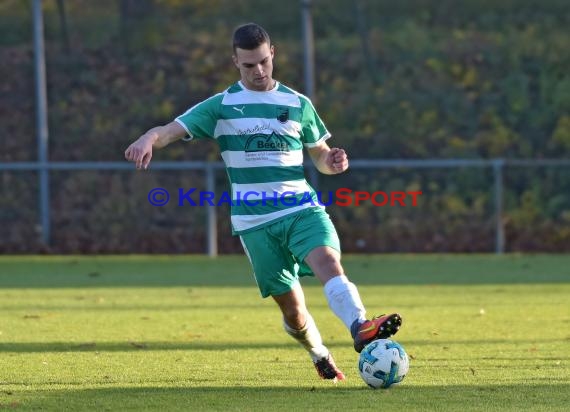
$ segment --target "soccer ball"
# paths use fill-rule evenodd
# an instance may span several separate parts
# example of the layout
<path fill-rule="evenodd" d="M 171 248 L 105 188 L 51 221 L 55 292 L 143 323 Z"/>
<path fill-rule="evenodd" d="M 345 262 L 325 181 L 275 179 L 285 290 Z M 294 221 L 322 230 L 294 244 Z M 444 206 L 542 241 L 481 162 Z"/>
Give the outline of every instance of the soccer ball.
<path fill-rule="evenodd" d="M 359 357 L 358 369 L 361 376 L 365 383 L 372 388 L 387 388 L 394 384 L 400 383 L 405 377 L 409 369 L 409 358 L 403 347 L 398 343 L 389 339 L 379 339 L 373 341 L 364 347 Z"/>

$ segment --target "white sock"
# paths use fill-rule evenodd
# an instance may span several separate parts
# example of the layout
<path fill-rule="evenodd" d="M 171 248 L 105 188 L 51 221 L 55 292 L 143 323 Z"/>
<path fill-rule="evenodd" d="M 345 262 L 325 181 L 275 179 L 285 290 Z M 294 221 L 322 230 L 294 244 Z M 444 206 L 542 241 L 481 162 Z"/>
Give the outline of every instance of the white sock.
<path fill-rule="evenodd" d="M 340 318 L 349 330 L 351 330 L 351 326 L 355 320 L 364 321 L 366 312 L 356 287 L 345 275 L 340 275 L 332 278 L 324 285 L 324 291 L 328 301 L 329 306 L 336 316 Z"/>
<path fill-rule="evenodd" d="M 321 336 L 311 315 L 307 311 L 306 318 L 306 322 L 303 328 L 299 330 L 291 328 L 284 320 L 283 325 L 286 332 L 300 343 L 308 352 L 314 362 L 318 361 L 318 360 L 328 356 L 329 352 L 327 348 L 323 344 Z"/>

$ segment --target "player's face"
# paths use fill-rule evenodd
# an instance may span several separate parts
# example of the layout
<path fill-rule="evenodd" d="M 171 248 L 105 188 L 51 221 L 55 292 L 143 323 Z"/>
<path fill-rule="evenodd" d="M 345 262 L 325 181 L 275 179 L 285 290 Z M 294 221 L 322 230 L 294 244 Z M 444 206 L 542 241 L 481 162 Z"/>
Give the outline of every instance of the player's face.
<path fill-rule="evenodd" d="M 271 90 L 274 86 L 274 82 L 272 77 L 273 67 L 274 47 L 267 43 L 263 43 L 257 48 L 252 50 L 248 50 L 237 48 L 233 57 L 234 63 L 240 72 L 242 82 L 248 90 L 263 91 Z"/>

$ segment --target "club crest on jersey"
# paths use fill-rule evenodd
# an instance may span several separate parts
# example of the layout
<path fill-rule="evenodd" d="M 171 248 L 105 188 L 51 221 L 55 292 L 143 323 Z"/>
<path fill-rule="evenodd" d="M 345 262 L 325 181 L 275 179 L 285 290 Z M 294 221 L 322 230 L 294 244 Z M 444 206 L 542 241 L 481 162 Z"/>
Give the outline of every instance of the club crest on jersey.
<path fill-rule="evenodd" d="M 276 108 L 277 114 L 277 120 L 281 123 L 286 123 L 289 119 L 289 108 L 287 107 L 282 107 L 282 106 Z"/>
<path fill-rule="evenodd" d="M 245 147 L 245 152 L 272 151 L 276 151 L 285 152 L 290 150 L 287 141 L 282 137 L 278 135 L 273 132 L 273 133 L 269 135 L 265 134 L 256 134 L 248 138 Z"/>

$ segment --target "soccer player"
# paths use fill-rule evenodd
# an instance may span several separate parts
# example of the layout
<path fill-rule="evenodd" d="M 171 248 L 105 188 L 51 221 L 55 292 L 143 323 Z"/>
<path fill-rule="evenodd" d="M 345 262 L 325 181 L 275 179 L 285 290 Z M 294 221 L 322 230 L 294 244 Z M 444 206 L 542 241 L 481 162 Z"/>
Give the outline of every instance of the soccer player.
<path fill-rule="evenodd" d="M 135 162 L 137 169 L 147 169 L 154 149 L 162 148 L 178 140 L 215 139 L 220 148 L 232 189 L 231 221 L 233 234 L 238 235 L 253 268 L 255 279 L 263 297 L 272 296 L 283 313 L 283 328 L 307 350 L 322 379 L 341 380 L 345 377 L 322 340 L 318 328 L 307 309 L 299 277 L 308 275 L 315 276 L 322 283 L 329 306 L 350 331 L 357 352 L 374 339 L 389 337 L 399 330 L 402 320 L 397 312 L 367 320 L 364 307 L 356 287 L 345 275 L 341 262 L 341 249 L 337 233 L 328 215 L 320 204 L 314 190 L 305 179 L 303 168 L 303 147 L 307 150 L 317 169 L 323 174 L 337 174 L 348 170 L 348 160 L 344 149 L 328 147 L 326 140 L 331 136 L 308 98 L 272 78 L 274 51 L 268 33 L 256 23 L 239 26 L 233 33 L 233 61 L 240 74 L 240 80 L 223 91 L 197 104 L 168 124 L 150 129 L 127 148 L 125 154 L 126 159 Z M 247 192 L 247 200 L 241 198 Z"/>

